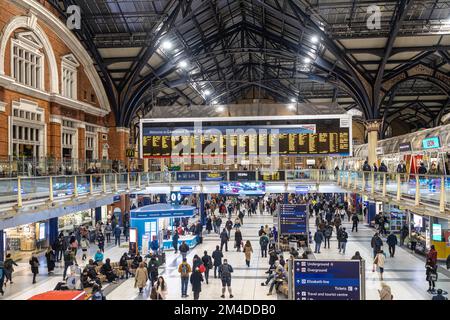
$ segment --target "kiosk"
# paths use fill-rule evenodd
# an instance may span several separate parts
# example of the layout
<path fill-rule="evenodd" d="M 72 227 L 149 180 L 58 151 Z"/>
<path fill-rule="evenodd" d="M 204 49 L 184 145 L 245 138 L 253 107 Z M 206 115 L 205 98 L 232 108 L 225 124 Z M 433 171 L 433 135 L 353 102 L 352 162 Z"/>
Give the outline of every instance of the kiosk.
<path fill-rule="evenodd" d="M 189 218 L 194 216 L 196 209 L 194 206 L 173 205 L 166 203 L 160 203 L 158 204 L 153 204 L 137 208 L 131 211 L 130 227 L 137 229 L 137 246 L 140 252 L 147 253 L 150 247 L 150 242 L 155 239 L 158 240 L 159 248 L 164 250 L 168 250 L 172 249 L 172 240 L 168 239 L 164 240 L 163 234 L 163 230 L 171 230 L 172 235 L 176 218 Z M 183 240 L 192 249 L 197 243 L 197 236 L 193 235 L 180 235 L 179 240 L 178 239 L 180 245 Z"/>

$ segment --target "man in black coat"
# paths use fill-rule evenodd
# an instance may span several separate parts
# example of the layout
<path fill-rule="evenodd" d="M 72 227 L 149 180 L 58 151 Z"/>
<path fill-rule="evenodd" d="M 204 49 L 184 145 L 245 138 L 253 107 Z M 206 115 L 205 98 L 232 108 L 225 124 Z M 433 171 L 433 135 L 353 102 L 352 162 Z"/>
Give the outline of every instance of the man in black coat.
<path fill-rule="evenodd" d="M 191 284 L 194 297 L 194 300 L 199 300 L 199 296 L 201 291 L 201 284 L 203 281 L 203 277 L 199 270 L 199 268 L 196 268 L 192 273 L 190 277 L 190 282 Z"/>
<path fill-rule="evenodd" d="M 398 242 L 396 235 L 395 236 L 393 232 L 391 232 L 389 236 L 388 236 L 386 241 L 388 245 L 389 249 L 390 257 L 394 257 L 395 253 L 395 249 Z"/>
<path fill-rule="evenodd" d="M 356 232 L 358 232 L 358 228 L 359 218 L 356 212 L 352 215 L 352 233 L 356 228 Z"/>
<path fill-rule="evenodd" d="M 227 230 L 224 228 L 220 235 L 221 243 L 220 250 L 222 251 L 224 244 L 225 246 L 225 251 L 228 251 L 228 244 L 229 238 Z"/>
<path fill-rule="evenodd" d="M 218 278 L 217 277 L 216 271 L 219 270 L 219 277 L 221 276 L 220 271 L 220 267 L 222 264 L 223 253 L 222 252 L 219 248 L 219 246 L 216 246 L 216 250 L 212 253 L 212 257 L 214 260 L 214 278 Z"/>

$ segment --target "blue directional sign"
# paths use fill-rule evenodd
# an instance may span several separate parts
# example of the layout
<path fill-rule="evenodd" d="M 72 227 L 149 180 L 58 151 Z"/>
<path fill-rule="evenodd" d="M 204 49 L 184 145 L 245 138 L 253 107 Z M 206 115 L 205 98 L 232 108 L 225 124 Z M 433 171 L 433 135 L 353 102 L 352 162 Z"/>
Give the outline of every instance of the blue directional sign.
<path fill-rule="evenodd" d="M 306 206 L 305 204 L 284 204 L 280 205 L 279 214 L 280 230 L 280 234 L 306 235 L 308 230 L 307 227 L 308 222 Z"/>
<path fill-rule="evenodd" d="M 181 195 L 192 195 L 193 191 L 193 190 L 192 186 L 182 186 L 181 185 L 180 190 Z"/>
<path fill-rule="evenodd" d="M 360 260 L 294 260 L 294 300 L 362 300 L 361 288 Z"/>

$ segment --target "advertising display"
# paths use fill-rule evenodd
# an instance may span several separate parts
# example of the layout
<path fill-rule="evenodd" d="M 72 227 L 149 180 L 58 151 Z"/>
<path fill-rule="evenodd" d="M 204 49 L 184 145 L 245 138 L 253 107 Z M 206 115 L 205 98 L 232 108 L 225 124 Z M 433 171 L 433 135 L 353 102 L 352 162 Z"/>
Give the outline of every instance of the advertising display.
<path fill-rule="evenodd" d="M 309 186 L 307 185 L 303 186 L 296 186 L 295 189 L 295 193 L 298 194 L 307 194 L 309 191 Z"/>
<path fill-rule="evenodd" d="M 263 181 L 284 181 L 285 179 L 285 172 L 283 171 L 277 171 L 275 172 L 259 172 L 258 177 L 259 175 L 258 180 Z"/>
<path fill-rule="evenodd" d="M 220 194 L 225 195 L 264 195 L 265 193 L 266 187 L 264 182 L 235 182 L 220 182 Z"/>
<path fill-rule="evenodd" d="M 305 204 L 282 204 L 279 208 L 279 214 L 278 212 L 279 220 L 279 229 L 281 235 L 287 234 L 298 235 L 306 235 L 308 232 L 308 220 L 306 206 Z"/>
<path fill-rule="evenodd" d="M 226 180 L 226 172 L 201 172 L 201 180 L 204 181 L 222 181 Z"/>
<path fill-rule="evenodd" d="M 230 180 L 235 181 L 256 181 L 256 173 L 253 171 L 230 171 Z"/>
<path fill-rule="evenodd" d="M 399 146 L 399 152 L 408 152 L 412 151 L 411 143 L 409 142 L 405 142 L 407 143 L 400 143 Z"/>
<path fill-rule="evenodd" d="M 435 241 L 442 241 L 442 228 L 441 224 L 432 224 L 432 240 Z"/>
<path fill-rule="evenodd" d="M 351 116 L 346 114 L 340 115 L 323 115 L 312 118 L 308 116 L 291 116 L 287 118 L 282 116 L 262 117 L 192 118 L 178 118 L 175 124 L 173 119 L 141 119 L 142 144 L 141 153 L 141 158 L 155 158 L 179 156 L 206 157 L 214 157 L 218 155 L 228 156 L 245 155 L 285 155 L 289 156 L 308 155 L 340 155 L 347 156 L 351 154 Z"/>
<path fill-rule="evenodd" d="M 200 176 L 199 177 L 199 172 L 176 172 L 176 181 L 198 181 Z"/>
<path fill-rule="evenodd" d="M 294 300 L 364 300 L 364 288 L 363 286 L 364 276 L 361 272 L 365 269 L 361 267 L 361 261 L 357 260 L 295 260 L 293 273 L 294 291 Z"/>
<path fill-rule="evenodd" d="M 433 137 L 427 138 L 422 140 L 422 145 L 423 149 L 427 149 L 440 148 L 440 140 L 438 136 Z"/>

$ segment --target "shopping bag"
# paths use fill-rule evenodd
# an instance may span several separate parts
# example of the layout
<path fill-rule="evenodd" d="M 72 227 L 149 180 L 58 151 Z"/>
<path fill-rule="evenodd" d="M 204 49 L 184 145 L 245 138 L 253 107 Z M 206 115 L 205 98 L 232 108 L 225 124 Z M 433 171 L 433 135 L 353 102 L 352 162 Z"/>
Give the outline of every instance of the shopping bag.
<path fill-rule="evenodd" d="M 151 282 L 150 280 L 147 280 L 146 285 L 144 288 L 143 293 L 143 297 L 146 299 L 148 299 L 150 294 L 150 291 L 152 287 Z"/>

